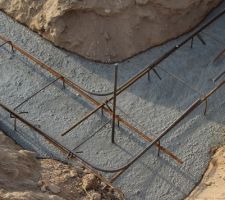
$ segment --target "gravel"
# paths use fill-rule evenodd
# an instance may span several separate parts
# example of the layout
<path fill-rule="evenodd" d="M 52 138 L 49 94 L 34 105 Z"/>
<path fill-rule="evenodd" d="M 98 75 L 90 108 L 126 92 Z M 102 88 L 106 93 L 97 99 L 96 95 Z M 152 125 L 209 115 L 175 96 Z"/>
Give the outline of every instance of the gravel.
<path fill-rule="evenodd" d="M 176 119 L 195 99 L 204 94 L 216 85 L 211 80 L 224 69 L 225 59 L 215 63 L 211 62 L 221 50 L 225 48 L 224 16 L 208 28 L 201 34 L 208 45 L 204 46 L 197 38 L 194 42 L 194 47 L 190 49 L 190 42 L 163 62 L 157 70 L 163 80 L 159 80 L 155 74 L 151 74 L 151 81 L 144 77 L 118 97 L 118 114 L 125 117 L 136 126 L 141 128 L 148 136 L 155 136 Z M 162 152 L 157 158 L 157 149 L 153 148 L 147 152 L 115 181 L 114 185 L 122 189 L 127 199 L 179 200 L 188 195 L 193 188 L 199 181 L 207 167 L 210 157 L 210 149 L 224 141 L 223 129 L 225 118 L 225 96 L 224 87 L 209 99 L 209 108 L 206 116 L 203 115 L 204 105 L 200 106 L 167 135 L 161 140 L 161 144 L 171 150 L 185 162 L 181 166 Z M 60 134 L 77 121 L 94 107 L 86 102 L 82 97 L 73 93 L 67 86 L 64 90 L 59 80 L 21 107 L 17 111 L 28 111 L 23 116 L 61 143 L 72 150 L 108 120 L 106 116 L 101 116 L 101 112 L 95 114 L 84 123 L 62 138 Z M 17 44 L 72 80 L 88 90 L 105 92 L 113 90 L 113 77 L 114 69 L 113 65 L 102 64 L 89 61 L 78 56 L 57 48 L 50 43 L 20 24 L 7 17 L 4 13 L 0 12 L 0 33 L 8 37 Z M 12 108 L 39 89 L 55 79 L 19 54 L 11 56 L 7 48 L 0 48 L 0 100 Z M 82 152 L 80 156 L 101 167 L 108 168 L 115 168 L 124 164 L 135 155 L 146 147 L 147 143 L 142 140 L 129 130 L 122 126 L 116 128 L 116 145 L 111 144 L 111 127 L 107 126 L 74 151 Z M 0 127 L 25 148 L 37 151 L 40 157 L 52 157 L 66 161 L 66 158 L 60 152 L 30 129 L 19 123 L 17 132 L 13 131 L 13 120 L 1 109 L 0 114 Z M 188 36 L 185 35 L 177 39 L 155 48 L 119 64 L 119 84 L 123 83 L 180 41 Z M 191 87 L 188 87 L 164 71 L 165 70 L 176 75 Z M 210 17 L 214 15 L 225 7 L 224 2 Z M 100 102 L 105 98 L 98 98 Z"/>

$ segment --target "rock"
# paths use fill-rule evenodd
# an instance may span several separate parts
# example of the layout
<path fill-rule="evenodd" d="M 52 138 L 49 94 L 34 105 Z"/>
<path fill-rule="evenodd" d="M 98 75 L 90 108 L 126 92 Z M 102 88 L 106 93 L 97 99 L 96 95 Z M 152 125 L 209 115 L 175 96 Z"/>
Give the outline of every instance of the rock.
<path fill-rule="evenodd" d="M 63 169 L 62 172 L 64 173 L 68 173 L 69 171 L 69 169 Z"/>
<path fill-rule="evenodd" d="M 76 1 L 66 0 L 42 0 L 38 1 L 28 0 L 24 1 L 18 0 L 0 0 L 0 9 L 4 11 L 20 22 L 25 24 L 32 29 L 37 32 L 45 38 L 51 41 L 56 45 L 83 56 L 89 59 L 105 62 L 115 62 L 123 60 L 149 48 L 160 44 L 178 36 L 190 30 L 194 27 L 215 7 L 223 0 L 129 0 L 118 1 L 112 0 L 101 0 L 96 1 L 88 0 Z"/>
<path fill-rule="evenodd" d="M 52 184 L 47 185 L 48 190 L 55 194 L 57 194 L 61 192 L 60 186 L 59 188 L 57 185 L 50 183 Z"/>
<path fill-rule="evenodd" d="M 82 185 L 86 190 L 95 189 L 97 186 L 98 182 L 97 177 L 93 174 L 86 174 L 82 179 Z"/>
<path fill-rule="evenodd" d="M 78 175 L 77 171 L 73 170 L 71 170 L 70 173 L 70 177 L 73 178 L 78 176 Z"/>
<path fill-rule="evenodd" d="M 90 170 L 86 169 L 83 171 L 85 174 L 90 174 L 91 173 Z"/>
<path fill-rule="evenodd" d="M 32 191 L 27 192 L 19 191 L 15 192 L 11 192 L 3 193 L 0 190 L 0 199 L 3 200 L 67 200 L 58 196 L 52 195 L 50 195 L 46 193 L 36 193 Z"/>
<path fill-rule="evenodd" d="M 100 183 L 102 189 L 104 190 L 107 186 L 106 183 L 102 182 L 101 181 L 101 185 Z"/>
<path fill-rule="evenodd" d="M 214 183 L 211 181 L 209 181 L 205 183 L 206 186 L 210 186 Z"/>
<path fill-rule="evenodd" d="M 81 167 L 75 167 L 76 170 L 78 174 L 83 174 L 84 169 Z"/>
<path fill-rule="evenodd" d="M 37 184 L 40 188 L 42 185 L 44 185 L 44 182 L 41 180 L 39 180 Z"/>
<path fill-rule="evenodd" d="M 38 160 L 32 152 L 21 150 L 21 147 L 17 146 L 14 141 L 13 141 L 0 132 L 0 156 L 1 160 L 0 165 L 0 200 L 59 200 L 86 199 L 87 193 L 82 186 L 82 182 L 86 188 L 93 188 L 97 187 L 99 183 L 98 178 L 91 174 L 88 174 L 83 180 L 80 178 L 83 174 L 84 167 L 80 165 L 74 165 L 76 166 L 67 165 L 55 160 L 49 159 Z M 106 191 L 102 190 L 98 187 L 98 192 L 91 190 L 88 192 L 92 200 L 97 199 L 101 199 L 101 195 L 99 193 L 106 196 Z M 69 179 L 68 181 L 63 178 L 66 174 Z M 82 173 L 77 176 L 78 169 Z M 65 199 L 59 196 L 69 196 Z M 65 174 L 62 172 L 65 168 Z M 71 177 L 77 177 L 72 179 Z M 61 188 L 64 190 L 61 192 Z"/>
<path fill-rule="evenodd" d="M 41 186 L 41 192 L 46 192 L 47 190 L 46 185 L 42 185 L 44 186 Z"/>
<path fill-rule="evenodd" d="M 28 180 L 24 180 L 24 183 L 22 185 L 30 187 L 36 187 L 37 185 L 37 183 L 32 180 L 26 179 Z"/>
<path fill-rule="evenodd" d="M 67 200 L 58 196 L 54 196 L 52 195 L 48 198 L 51 200 Z"/>
<path fill-rule="evenodd" d="M 63 179 L 65 180 L 69 180 L 67 179 L 71 178 L 70 174 L 65 174 L 64 176 L 63 174 Z"/>
<path fill-rule="evenodd" d="M 112 193 L 114 192 L 114 189 L 110 187 L 108 190 L 111 194 Z"/>
<path fill-rule="evenodd" d="M 102 198 L 101 199 L 101 194 L 96 192 L 93 192 L 95 193 L 91 193 L 93 194 L 91 195 L 93 200 L 101 200 Z"/>
<path fill-rule="evenodd" d="M 34 160 L 36 157 L 36 153 L 34 152 L 29 151 L 25 150 L 19 150 L 19 154 L 20 153 L 25 156 L 28 157 L 33 157 Z"/>

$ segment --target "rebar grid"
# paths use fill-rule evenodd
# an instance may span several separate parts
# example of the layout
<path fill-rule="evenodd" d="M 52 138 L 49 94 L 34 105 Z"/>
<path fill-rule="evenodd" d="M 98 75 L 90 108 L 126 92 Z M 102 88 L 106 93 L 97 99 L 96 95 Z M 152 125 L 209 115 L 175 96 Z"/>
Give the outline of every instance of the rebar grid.
<path fill-rule="evenodd" d="M 13 51 L 17 50 L 24 56 L 37 64 L 42 68 L 46 70 L 51 74 L 57 78 L 53 81 L 40 90 L 35 93 L 17 106 L 13 110 L 7 107 L 7 106 L 0 102 L 0 106 L 6 111 L 10 113 L 15 119 L 15 126 L 17 119 L 31 128 L 40 134 L 53 144 L 69 155 L 70 157 L 74 157 L 76 158 L 86 165 L 90 166 L 93 169 L 104 172 L 113 173 L 118 172 L 112 177 L 111 182 L 115 181 L 122 173 L 136 161 L 147 151 L 154 145 L 161 151 L 167 154 L 181 164 L 183 162 L 179 158 L 167 149 L 160 145 L 160 139 L 163 137 L 189 114 L 203 103 L 205 102 L 206 104 L 205 110 L 204 114 L 206 114 L 207 108 L 207 102 L 208 98 L 212 95 L 224 85 L 225 80 L 222 81 L 216 86 L 210 92 L 196 100 L 188 109 L 157 137 L 153 139 L 147 136 L 141 131 L 137 128 L 124 119 L 119 116 L 115 114 L 115 110 L 111 110 L 108 105 L 111 101 L 116 99 L 116 97 L 127 89 L 141 78 L 152 70 L 156 73 L 159 78 L 161 79 L 157 72 L 155 68 L 163 61 L 179 49 L 185 44 L 191 40 L 191 47 L 193 47 L 194 36 L 196 37 L 205 45 L 207 44 L 200 35 L 201 31 L 208 27 L 215 21 L 225 14 L 225 10 L 212 19 L 198 30 L 196 31 L 190 36 L 179 44 L 172 48 L 167 52 L 161 56 L 155 61 L 150 65 L 130 79 L 124 84 L 118 88 L 114 89 L 114 95 L 103 103 L 99 102 L 90 96 L 87 91 L 76 84 L 38 59 L 34 57 L 24 50 L 16 45 L 5 37 L 0 35 L 0 39 L 4 41 L 3 45 L 7 43 L 11 45 Z M 63 85 L 69 86 L 81 95 L 85 99 L 96 106 L 94 110 L 89 113 L 77 123 L 61 134 L 64 135 L 68 133 L 99 110 L 101 109 L 113 117 L 113 121 L 117 120 L 119 124 L 120 123 L 127 127 L 133 131 L 146 141 L 151 142 L 144 150 L 139 153 L 126 164 L 119 168 L 115 169 L 102 169 L 90 163 L 75 153 L 71 151 L 49 136 L 40 129 L 36 127 L 28 121 L 26 120 L 18 113 L 15 110 L 34 96 L 55 82 L 60 79 L 63 83 Z M 102 95 L 103 96 L 107 96 L 112 93 L 110 92 Z M 97 96 L 100 94 L 92 94 Z M 116 105 L 114 105 L 114 109 L 116 109 Z"/>

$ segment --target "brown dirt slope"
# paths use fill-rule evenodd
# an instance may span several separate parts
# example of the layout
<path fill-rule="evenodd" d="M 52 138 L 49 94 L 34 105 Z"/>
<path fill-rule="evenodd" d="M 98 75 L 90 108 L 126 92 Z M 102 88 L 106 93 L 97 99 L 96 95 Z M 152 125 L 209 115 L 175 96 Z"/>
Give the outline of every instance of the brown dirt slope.
<path fill-rule="evenodd" d="M 216 152 L 212 158 L 212 159 L 206 172 L 201 182 L 193 191 L 186 200 L 224 200 L 225 198 L 225 147 L 220 147 Z"/>
<path fill-rule="evenodd" d="M 26 25 L 57 45 L 87 58 L 104 62 L 114 62 L 123 60 L 149 48 L 153 46 L 158 45 L 172 38 L 174 38 L 188 31 L 198 24 L 206 15 L 212 9 L 218 5 L 222 0 L 136 0 L 40 0 L 36 1 L 30 0 L 0 0 L 0 10 L 2 10 L 20 22 Z"/>
<path fill-rule="evenodd" d="M 14 143 L 14 142 L 1 132 L 0 133 L 0 199 L 3 200 L 102 200 L 118 200 L 123 199 L 122 194 L 116 189 L 109 187 L 103 182 L 102 182 L 90 171 L 79 165 L 73 167 L 51 159 L 37 160 L 34 152 L 24 150 Z"/>

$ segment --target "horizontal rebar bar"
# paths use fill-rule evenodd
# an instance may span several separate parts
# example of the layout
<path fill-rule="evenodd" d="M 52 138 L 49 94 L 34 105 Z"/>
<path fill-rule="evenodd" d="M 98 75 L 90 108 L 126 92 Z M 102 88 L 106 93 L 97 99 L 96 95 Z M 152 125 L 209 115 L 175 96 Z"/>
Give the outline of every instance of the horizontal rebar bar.
<path fill-rule="evenodd" d="M 217 82 L 224 74 L 225 76 L 225 70 L 223 71 L 213 79 L 213 82 Z"/>
<path fill-rule="evenodd" d="M 216 57 L 213 62 L 215 62 L 221 57 L 223 57 L 221 56 L 225 53 L 225 49 L 223 49 Z"/>

